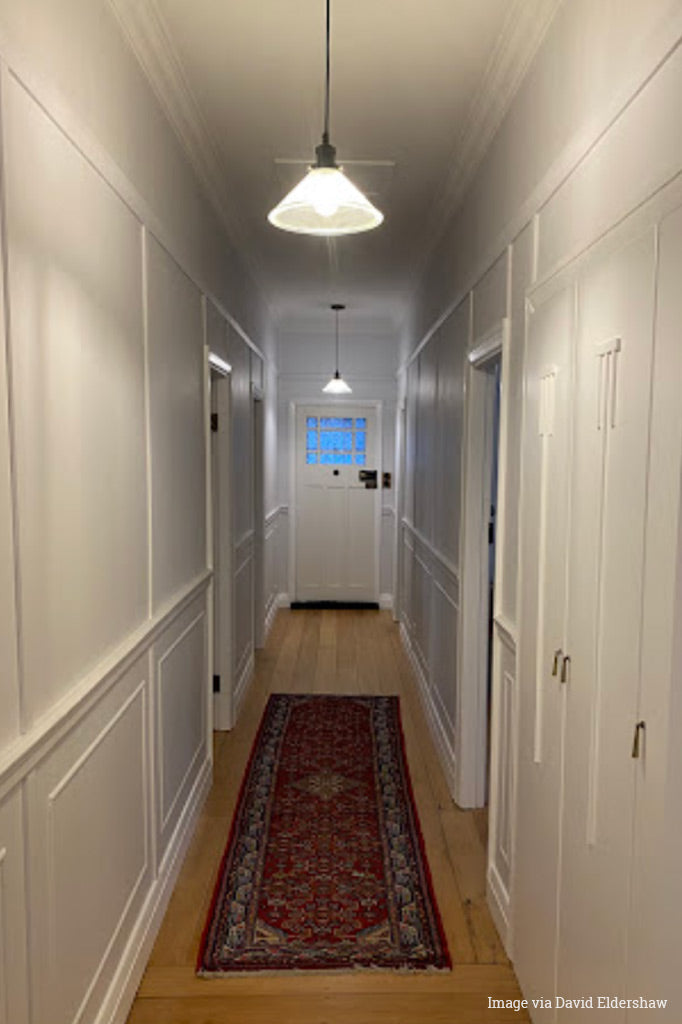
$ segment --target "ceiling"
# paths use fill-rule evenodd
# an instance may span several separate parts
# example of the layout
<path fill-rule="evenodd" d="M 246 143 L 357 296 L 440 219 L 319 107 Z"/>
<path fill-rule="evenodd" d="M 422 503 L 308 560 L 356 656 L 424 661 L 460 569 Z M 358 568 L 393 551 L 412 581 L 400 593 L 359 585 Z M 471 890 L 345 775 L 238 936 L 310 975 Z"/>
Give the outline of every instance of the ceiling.
<path fill-rule="evenodd" d="M 510 101 L 557 5 L 553 0 L 332 0 L 331 140 L 347 173 L 385 214 L 385 223 L 373 232 L 331 240 L 292 235 L 269 226 L 265 215 L 304 173 L 322 133 L 325 19 L 325 0 L 112 0 L 140 60 L 227 230 L 252 269 L 284 334 L 328 329 L 331 301 L 347 303 L 346 327 L 396 336 L 424 261 L 443 224 L 454 211 Z"/>

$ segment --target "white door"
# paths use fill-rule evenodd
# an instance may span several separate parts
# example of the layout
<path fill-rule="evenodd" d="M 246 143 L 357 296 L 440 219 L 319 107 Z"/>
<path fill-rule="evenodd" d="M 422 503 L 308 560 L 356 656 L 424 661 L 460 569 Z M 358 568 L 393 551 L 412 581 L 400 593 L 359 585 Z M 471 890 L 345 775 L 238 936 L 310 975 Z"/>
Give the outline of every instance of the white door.
<path fill-rule="evenodd" d="M 378 602 L 378 537 L 381 479 L 377 408 L 367 406 L 323 406 L 299 406 L 296 410 L 296 432 L 295 597 L 297 601 Z"/>
<path fill-rule="evenodd" d="M 519 651 L 519 748 L 514 889 L 514 956 L 516 969 L 526 998 L 538 999 L 555 993 L 557 934 L 557 892 L 559 884 L 562 756 L 564 737 L 565 687 L 561 685 L 565 627 L 569 487 L 570 483 L 571 379 L 574 290 L 571 285 L 546 296 L 534 297 L 528 316 L 526 352 L 523 455 L 521 627 Z M 554 1021 L 556 1008 L 533 1010 L 535 1024 Z"/>
<path fill-rule="evenodd" d="M 655 236 L 653 230 L 590 268 L 580 281 L 576 359 L 575 418 L 567 649 L 571 658 L 567 708 L 558 992 L 569 999 L 591 993 L 625 996 L 636 761 L 631 756 L 638 703 L 650 401 L 654 311 Z M 601 1020 L 603 1012 L 595 1010 L 562 1010 L 558 1016 L 562 1022 Z M 625 1010 L 610 1010 L 608 1019 L 615 1024 L 625 1021 Z"/>

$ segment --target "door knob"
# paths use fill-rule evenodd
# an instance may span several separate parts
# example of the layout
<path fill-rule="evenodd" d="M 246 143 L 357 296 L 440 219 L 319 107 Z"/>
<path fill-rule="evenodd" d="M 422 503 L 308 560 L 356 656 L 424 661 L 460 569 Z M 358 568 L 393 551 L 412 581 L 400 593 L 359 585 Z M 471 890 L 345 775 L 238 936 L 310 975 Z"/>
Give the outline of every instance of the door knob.
<path fill-rule="evenodd" d="M 570 656 L 564 656 L 562 663 L 562 666 L 560 679 L 561 683 L 566 683 L 568 676 L 568 667 L 571 661 Z"/>
<path fill-rule="evenodd" d="M 555 650 L 553 658 L 552 669 L 551 676 L 557 676 L 559 669 L 559 660 L 563 653 L 561 648 Z"/>

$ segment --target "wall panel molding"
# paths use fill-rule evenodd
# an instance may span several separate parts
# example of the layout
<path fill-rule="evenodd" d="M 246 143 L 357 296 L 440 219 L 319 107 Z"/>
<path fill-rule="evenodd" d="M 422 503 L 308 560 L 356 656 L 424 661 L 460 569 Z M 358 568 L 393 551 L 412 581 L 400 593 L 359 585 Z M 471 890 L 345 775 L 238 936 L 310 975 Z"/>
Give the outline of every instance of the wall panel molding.
<path fill-rule="evenodd" d="M 104 696 L 139 657 L 149 649 L 157 637 L 169 627 L 198 596 L 207 590 L 212 574 L 207 570 L 157 612 L 155 616 L 137 630 L 118 648 L 107 656 L 70 690 L 69 694 L 36 723 L 33 728 L 4 750 L 0 756 L 0 797 L 20 781 Z"/>

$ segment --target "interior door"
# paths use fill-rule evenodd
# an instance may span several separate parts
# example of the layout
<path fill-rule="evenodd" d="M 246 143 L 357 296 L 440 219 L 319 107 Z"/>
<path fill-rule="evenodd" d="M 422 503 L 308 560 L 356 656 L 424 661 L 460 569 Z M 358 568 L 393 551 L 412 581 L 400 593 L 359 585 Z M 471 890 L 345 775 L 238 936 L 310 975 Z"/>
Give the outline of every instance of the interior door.
<path fill-rule="evenodd" d="M 574 287 L 565 286 L 529 304 L 526 350 L 523 456 L 521 626 L 519 650 L 519 745 L 516 834 L 514 866 L 514 960 L 525 997 L 539 999 L 555 992 L 557 936 L 557 892 L 559 883 L 562 761 L 564 739 L 565 693 L 561 683 L 565 627 L 570 456 Z M 540 1024 L 555 1020 L 556 1008 L 533 1009 L 533 1020 Z"/>
<path fill-rule="evenodd" d="M 567 642 L 571 660 L 568 688 L 558 992 L 567 998 L 608 993 L 621 998 L 625 994 L 636 762 L 631 757 L 638 702 L 650 405 L 655 287 L 655 234 L 654 229 L 590 267 L 580 279 L 576 363 L 576 383 L 568 631 Z M 560 1022 L 602 1020 L 603 1012 L 596 1008 L 559 1011 Z M 610 1009 L 609 1020 L 619 1024 L 625 1020 L 625 1010 Z"/>
<path fill-rule="evenodd" d="M 326 406 L 296 407 L 296 439 L 295 596 L 298 601 L 378 602 L 378 517 L 381 485 L 379 457 L 378 417 L 376 407 Z"/>

